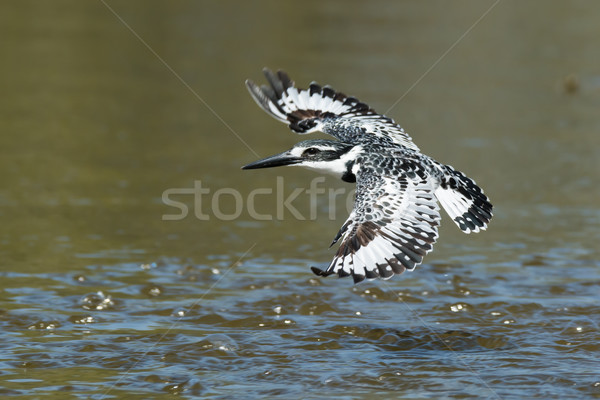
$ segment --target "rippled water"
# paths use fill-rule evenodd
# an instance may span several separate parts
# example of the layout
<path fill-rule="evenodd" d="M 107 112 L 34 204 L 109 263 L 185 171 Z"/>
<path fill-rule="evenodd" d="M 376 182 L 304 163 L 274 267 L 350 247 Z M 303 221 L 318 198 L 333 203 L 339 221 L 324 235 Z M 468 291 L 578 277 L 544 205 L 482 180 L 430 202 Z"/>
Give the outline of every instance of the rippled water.
<path fill-rule="evenodd" d="M 0 396 L 17 398 L 146 399 L 173 398 L 361 398 L 444 399 L 600 398 L 600 135 L 600 61 L 597 49 L 599 4 L 591 2 L 503 2 L 460 2 L 449 9 L 445 3 L 397 2 L 283 4 L 184 2 L 12 2 L 0 14 L 3 53 L 0 134 Z M 346 217 L 343 195 L 330 216 L 331 199 L 321 196 L 313 209 L 304 192 L 293 204 L 304 219 L 287 210 L 276 216 L 276 197 L 310 185 L 313 173 L 298 170 L 240 171 L 241 165 L 292 146 L 298 139 L 256 107 L 242 86 L 245 78 L 259 80 L 261 67 L 285 68 L 301 86 L 315 79 L 355 95 L 401 122 L 424 152 L 475 177 L 495 204 L 495 217 L 486 233 L 466 236 L 445 217 L 438 244 L 419 269 L 388 280 L 352 284 L 351 280 L 313 277 L 309 266 L 327 264 L 334 252 L 326 248 Z M 256 211 L 273 219 L 256 220 L 245 203 L 237 218 L 217 218 L 217 214 L 236 214 L 232 198 L 213 203 L 217 189 L 235 190 L 244 200 L 257 187 L 273 193 L 257 196 Z M 184 219 L 163 220 L 178 210 L 162 201 L 164 190 L 185 190 L 175 197 L 190 210 Z M 188 193 L 198 182 L 211 191 L 199 202 Z M 327 178 L 320 186 L 350 192 L 351 186 Z M 488 13 L 440 60 L 441 56 L 489 9 Z"/>
<path fill-rule="evenodd" d="M 527 396 L 546 398 L 580 398 L 599 395 L 598 359 L 598 291 L 600 261 L 589 259 L 590 253 L 557 248 L 547 254 L 525 255 L 509 262 L 466 261 L 440 262 L 424 265 L 418 273 L 408 274 L 401 280 L 352 286 L 339 279 L 322 280 L 309 276 L 305 260 L 281 260 L 275 263 L 253 258 L 239 263 L 224 258 L 201 266 L 169 260 L 148 264 L 91 265 L 72 274 L 3 273 L 5 297 L 11 308 L 2 313 L 4 394 L 44 394 L 57 390 L 93 398 L 149 397 L 162 392 L 189 396 L 262 397 L 281 395 L 289 398 L 331 396 L 350 398 L 374 396 L 412 398 L 517 398 Z M 510 252 L 510 246 L 496 245 L 493 252 Z"/>

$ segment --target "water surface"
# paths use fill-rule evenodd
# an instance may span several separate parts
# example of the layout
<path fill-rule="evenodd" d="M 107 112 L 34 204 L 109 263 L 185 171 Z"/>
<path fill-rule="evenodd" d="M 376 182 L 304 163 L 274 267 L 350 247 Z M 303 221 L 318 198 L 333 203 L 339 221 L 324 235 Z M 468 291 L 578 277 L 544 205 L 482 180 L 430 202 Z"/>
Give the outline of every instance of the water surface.
<path fill-rule="evenodd" d="M 170 398 L 364 398 L 443 399 L 600 398 L 600 309 L 600 153 L 600 80 L 598 46 L 600 6 L 592 2 L 505 2 L 463 2 L 449 6 L 443 2 L 303 2 L 302 6 L 273 3 L 20 1 L 5 5 L 0 16 L 1 47 L 0 148 L 0 295 L 0 395 L 15 398 L 149 399 Z M 436 248 L 416 271 L 388 280 L 353 285 L 349 279 L 320 279 L 310 274 L 310 265 L 324 266 L 334 254 L 327 246 L 347 216 L 344 202 L 352 186 L 327 178 L 319 187 L 343 190 L 331 215 L 330 198 L 321 194 L 313 208 L 305 192 L 293 204 L 304 219 L 285 209 L 277 216 L 277 195 L 288 196 L 297 188 L 308 188 L 315 175 L 303 170 L 240 171 L 241 165 L 292 146 L 299 138 L 258 109 L 242 84 L 247 77 L 259 81 L 263 66 L 286 69 L 301 86 L 315 80 L 356 96 L 401 122 L 424 152 L 461 170 L 478 181 L 495 204 L 495 216 L 486 233 L 466 236 L 445 217 Z M 163 220 L 179 211 L 163 202 L 163 191 L 175 189 L 190 213 L 183 219 Z M 256 196 L 255 211 L 274 218 L 257 220 L 248 210 L 248 194 L 257 188 L 273 193 Z M 213 203 L 218 189 L 239 193 L 244 205 L 238 217 L 234 197 L 223 194 Z M 188 191 L 197 184 L 211 191 L 198 201 Z"/>

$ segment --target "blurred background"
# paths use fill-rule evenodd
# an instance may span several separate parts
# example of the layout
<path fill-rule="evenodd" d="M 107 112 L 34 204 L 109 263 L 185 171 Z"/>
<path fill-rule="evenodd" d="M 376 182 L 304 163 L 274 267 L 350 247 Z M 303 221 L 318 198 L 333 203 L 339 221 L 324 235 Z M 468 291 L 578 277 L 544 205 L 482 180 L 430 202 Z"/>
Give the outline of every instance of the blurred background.
<path fill-rule="evenodd" d="M 444 370 L 432 367 L 448 356 L 448 349 L 434 349 L 422 378 L 383 384 L 380 373 L 357 386 L 339 377 L 316 379 L 315 366 L 295 365 L 289 388 L 268 380 L 250 364 L 220 372 L 222 381 L 189 370 L 191 359 L 172 360 L 172 376 L 138 372 L 136 363 L 153 339 L 135 349 L 119 344 L 132 328 L 145 338 L 164 333 L 183 309 L 216 287 L 213 298 L 198 315 L 213 315 L 209 322 L 196 321 L 185 339 L 166 337 L 165 346 L 205 339 L 207 332 L 235 341 L 234 350 L 209 357 L 235 359 L 261 347 L 236 335 L 254 332 L 253 317 L 276 318 L 288 302 L 298 302 L 294 324 L 307 329 L 302 339 L 276 335 L 288 361 L 304 351 L 290 343 L 315 337 L 315 323 L 341 343 L 361 307 L 374 307 L 362 341 L 372 341 L 377 361 L 399 349 L 381 348 L 372 324 L 387 330 L 386 322 L 416 329 L 409 335 L 424 343 L 437 340 L 425 327 L 442 322 L 441 333 L 456 326 L 493 331 L 491 342 L 510 334 L 514 342 L 491 346 L 496 349 L 539 349 L 539 356 L 523 353 L 523 360 L 537 359 L 530 370 L 510 370 L 509 376 L 535 376 L 533 388 L 548 387 L 545 396 L 598 396 L 600 384 L 587 360 L 598 359 L 598 345 L 572 350 L 566 343 L 597 343 L 599 318 L 600 136 L 600 3 L 587 1 L 350 1 L 257 2 L 64 0 L 5 2 L 0 13 L 0 222 L 0 288 L 6 348 L 2 366 L 6 394 L 25 395 L 61 388 L 75 395 L 99 395 L 119 381 L 122 394 L 151 396 L 156 386 L 171 394 L 274 396 L 307 394 L 306 382 L 319 382 L 315 390 L 344 390 L 347 396 L 367 396 L 404 387 L 406 398 L 436 397 L 436 387 L 451 397 L 503 398 L 533 396 L 528 383 L 479 377 L 459 362 L 465 380 L 460 388 L 445 386 Z M 495 217 L 486 233 L 465 236 L 444 216 L 438 244 L 419 271 L 394 278 L 383 286 L 376 281 L 355 288 L 348 280 L 313 280 L 308 266 L 327 264 L 334 253 L 327 246 L 347 216 L 342 206 L 331 221 L 327 196 L 319 197 L 317 218 L 298 220 L 287 211 L 282 219 L 255 221 L 244 207 L 239 217 L 226 222 L 213 217 L 211 195 L 202 198 L 203 221 L 193 215 L 198 204 L 190 194 L 172 197 L 190 207 L 187 218 L 165 221 L 162 216 L 179 212 L 162 201 L 165 189 L 192 188 L 197 180 L 212 191 L 229 187 L 245 198 L 255 188 L 277 188 L 277 177 L 282 176 L 286 196 L 296 188 L 306 188 L 315 174 L 299 169 L 240 171 L 242 165 L 288 148 L 301 139 L 258 108 L 246 91 L 244 79 L 263 83 L 262 67 L 286 70 L 301 88 L 314 80 L 354 96 L 402 124 L 423 152 L 466 173 L 480 184 L 495 205 Z M 423 320 L 402 308 L 402 297 L 380 294 L 381 302 L 363 302 L 369 291 L 412 291 Z M 582 368 L 572 380 L 559 368 L 543 371 L 551 358 L 575 363 Z M 344 377 L 362 374 L 350 353 L 338 353 Z M 256 209 L 265 215 L 276 206 L 276 194 L 257 196 Z M 310 315 L 297 296 L 310 290 L 320 297 Z M 549 324 L 576 337 L 541 339 Z M 467 279 L 481 290 L 475 300 L 464 300 Z M 108 314 L 97 307 L 109 293 L 116 304 Z M 304 195 L 292 203 L 306 215 L 311 205 Z M 486 358 L 485 372 L 497 377 L 501 366 Z M 86 359 L 79 357 L 91 333 L 97 337 Z M 351 185 L 328 178 L 322 187 L 352 189 Z M 164 367 L 164 354 L 146 365 L 146 372 Z M 224 213 L 235 214 L 235 204 L 227 199 L 218 205 Z M 337 291 L 341 308 L 321 309 Z M 114 358 L 103 363 L 94 357 L 100 346 Z M 91 372 L 73 384 L 71 367 Z M 563 306 L 579 311 L 566 315 L 545 314 Z M 223 316 L 222 303 L 237 308 L 239 315 Z M 455 321 L 457 304 L 472 313 Z M 195 371 L 217 369 L 222 360 L 212 366 L 197 364 Z M 518 322 L 525 324 L 511 332 L 497 330 Z M 531 341 L 531 325 L 539 326 L 538 341 Z M 232 382 L 247 381 L 249 386 L 228 386 L 228 372 Z M 122 353 L 132 355 L 129 364 L 118 363 Z M 58 341 L 62 344 L 52 352 L 47 346 Z M 39 349 L 23 348 L 25 339 Z M 191 352 L 196 363 L 205 356 Z M 256 287 L 271 289 L 257 294 Z"/>

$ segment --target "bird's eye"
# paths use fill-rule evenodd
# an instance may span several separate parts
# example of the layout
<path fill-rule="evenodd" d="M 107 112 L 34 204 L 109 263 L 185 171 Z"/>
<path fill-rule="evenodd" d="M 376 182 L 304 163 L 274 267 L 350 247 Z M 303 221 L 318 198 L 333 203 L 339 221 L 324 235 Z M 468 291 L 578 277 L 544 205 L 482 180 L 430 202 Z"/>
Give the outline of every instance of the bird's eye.
<path fill-rule="evenodd" d="M 308 148 L 302 153 L 305 155 L 315 155 L 319 152 L 317 148 L 311 147 L 309 148 Z"/>

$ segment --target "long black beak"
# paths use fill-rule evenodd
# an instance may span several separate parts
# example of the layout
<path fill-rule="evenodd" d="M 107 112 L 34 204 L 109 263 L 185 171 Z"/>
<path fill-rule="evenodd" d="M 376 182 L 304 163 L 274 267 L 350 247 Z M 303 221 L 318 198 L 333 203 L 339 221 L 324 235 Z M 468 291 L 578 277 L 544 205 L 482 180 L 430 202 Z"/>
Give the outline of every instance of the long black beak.
<path fill-rule="evenodd" d="M 291 155 L 289 151 L 287 151 L 282 153 L 265 158 L 249 164 L 242 167 L 242 169 L 251 169 L 266 168 L 291 165 L 299 163 L 303 160 L 297 156 Z"/>

